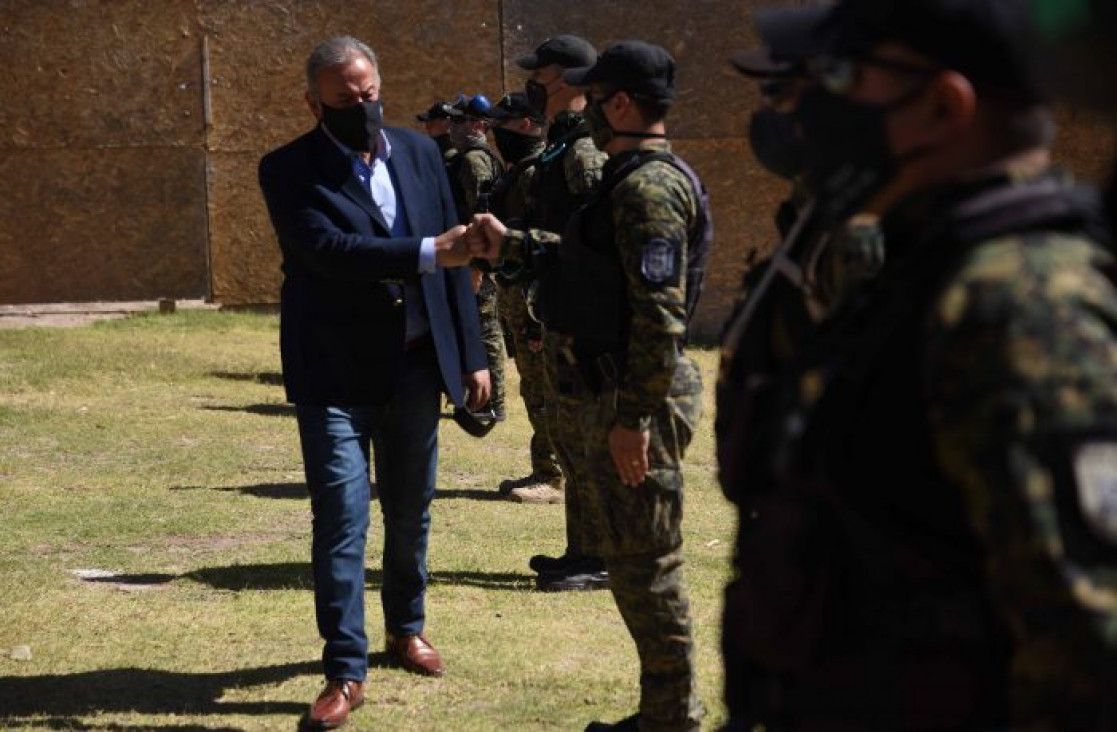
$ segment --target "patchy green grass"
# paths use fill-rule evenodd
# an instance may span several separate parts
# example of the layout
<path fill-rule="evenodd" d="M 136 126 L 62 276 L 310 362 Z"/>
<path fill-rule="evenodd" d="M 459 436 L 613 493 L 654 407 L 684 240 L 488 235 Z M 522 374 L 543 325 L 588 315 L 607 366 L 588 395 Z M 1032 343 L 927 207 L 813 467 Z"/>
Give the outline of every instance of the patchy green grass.
<path fill-rule="evenodd" d="M 0 331 L 0 728 L 11 729 L 150 730 L 290 730 L 321 686 L 309 569 L 309 515 L 293 416 L 279 384 L 277 319 L 266 315 L 184 311 L 171 316 L 149 315 L 72 330 L 40 329 Z M 399 730 L 582 729 L 590 719 L 619 719 L 634 711 L 639 691 L 635 651 L 608 592 L 549 594 L 534 592 L 526 558 L 539 551 L 558 553 L 564 545 L 562 507 L 513 505 L 495 495 L 500 480 L 526 473 L 529 427 L 520 402 L 513 398 L 510 419 L 481 442 L 444 421 L 431 546 L 428 633 L 446 661 L 448 674 L 434 681 L 386 667 L 380 648 L 379 567 L 381 530 L 375 513 L 368 566 L 368 624 L 373 650 L 368 703 L 354 715 L 349 728 Z M 711 729 L 724 718 L 717 628 L 735 521 L 715 482 L 711 416 L 708 412 L 688 459 L 686 538 L 702 690 Z M 697 352 L 712 395 L 714 352 Z M 11 658 L 21 646 L 30 646 L 30 661 Z"/>

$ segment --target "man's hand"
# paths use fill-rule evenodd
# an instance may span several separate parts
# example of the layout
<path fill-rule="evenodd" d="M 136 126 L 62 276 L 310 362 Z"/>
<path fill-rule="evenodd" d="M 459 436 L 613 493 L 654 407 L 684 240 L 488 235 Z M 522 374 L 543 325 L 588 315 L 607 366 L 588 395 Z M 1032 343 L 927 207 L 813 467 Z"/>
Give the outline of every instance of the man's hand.
<path fill-rule="evenodd" d="M 487 404 L 490 398 L 491 390 L 490 372 L 486 369 L 470 373 L 463 374 L 462 380 L 463 386 L 466 391 L 467 402 L 466 406 L 472 411 L 479 410 Z"/>
<path fill-rule="evenodd" d="M 621 481 L 625 485 L 636 487 L 643 483 L 648 471 L 648 448 L 650 444 L 650 431 L 635 431 L 627 429 L 618 425 L 613 427 L 608 436 L 610 452 Z"/>
<path fill-rule="evenodd" d="M 463 225 L 457 225 L 434 239 L 435 253 L 435 261 L 437 266 L 446 268 L 466 266 L 472 258 L 465 237 L 467 227 Z"/>
<path fill-rule="evenodd" d="M 493 215 L 489 213 L 475 214 L 466 236 L 472 256 L 493 261 L 499 259 L 507 227 Z"/>

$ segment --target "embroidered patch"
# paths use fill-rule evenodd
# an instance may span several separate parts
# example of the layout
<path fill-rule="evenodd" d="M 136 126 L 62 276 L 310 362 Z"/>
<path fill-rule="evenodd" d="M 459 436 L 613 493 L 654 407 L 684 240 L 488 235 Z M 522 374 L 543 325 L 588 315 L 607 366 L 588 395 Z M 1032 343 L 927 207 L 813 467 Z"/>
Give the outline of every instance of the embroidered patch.
<path fill-rule="evenodd" d="M 1117 545 L 1117 442 L 1089 444 L 1080 447 L 1074 457 L 1074 469 L 1077 485 L 1080 510 L 1090 529 L 1101 539 Z"/>
<path fill-rule="evenodd" d="M 678 259 L 678 249 L 677 245 L 665 239 L 658 238 L 648 241 L 644 246 L 641 259 L 641 272 L 644 278 L 650 283 L 659 285 L 677 282 L 679 272 Z"/>

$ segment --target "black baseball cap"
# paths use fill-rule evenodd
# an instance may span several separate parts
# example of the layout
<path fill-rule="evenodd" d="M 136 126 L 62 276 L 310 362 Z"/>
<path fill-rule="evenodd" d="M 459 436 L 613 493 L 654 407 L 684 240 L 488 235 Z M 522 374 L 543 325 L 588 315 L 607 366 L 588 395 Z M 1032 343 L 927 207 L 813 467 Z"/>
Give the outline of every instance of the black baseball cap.
<path fill-rule="evenodd" d="M 1024 0 L 843 0 L 827 8 L 781 8 L 758 11 L 754 21 L 774 61 L 797 63 L 817 57 L 863 57 L 882 42 L 897 42 L 968 78 L 980 92 L 1012 95 L 1025 102 L 1043 102 L 1047 97 L 1037 59 L 1029 9 Z"/>
<path fill-rule="evenodd" d="M 447 119 L 453 116 L 453 112 L 452 105 L 447 102 L 436 102 L 425 112 L 416 115 L 417 120 L 424 122 L 440 119 Z"/>
<path fill-rule="evenodd" d="M 546 40 L 531 53 L 516 58 L 517 65 L 526 70 L 532 71 L 553 64 L 566 68 L 591 66 L 597 61 L 597 53 L 594 47 L 586 40 L 578 36 L 570 34 L 563 34 Z"/>
<path fill-rule="evenodd" d="M 503 96 L 493 108 L 489 115 L 490 120 L 498 123 L 514 119 L 530 119 L 539 124 L 545 122 L 544 118 L 528 101 L 526 94 L 519 92 L 514 92 Z"/>
<path fill-rule="evenodd" d="M 754 14 L 753 21 L 763 44 L 762 48 L 738 51 L 730 57 L 730 63 L 743 75 L 758 78 L 771 78 L 792 76 L 802 73 L 805 63 L 812 55 L 813 39 L 819 27 L 830 12 L 830 8 L 820 7 L 794 8 L 786 20 L 787 8 L 760 8 Z"/>
<path fill-rule="evenodd" d="M 601 53 L 595 65 L 567 70 L 562 77 L 569 85 L 588 86 L 595 83 L 658 100 L 673 101 L 676 96 L 674 80 L 675 74 L 675 61 L 667 51 L 659 46 L 636 40 L 613 43 Z"/>

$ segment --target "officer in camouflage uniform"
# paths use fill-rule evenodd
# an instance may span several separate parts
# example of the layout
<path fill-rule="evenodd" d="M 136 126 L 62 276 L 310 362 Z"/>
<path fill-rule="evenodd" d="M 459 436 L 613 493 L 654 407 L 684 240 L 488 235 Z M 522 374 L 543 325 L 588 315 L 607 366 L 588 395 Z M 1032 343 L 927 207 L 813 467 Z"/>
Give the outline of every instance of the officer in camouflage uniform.
<path fill-rule="evenodd" d="M 502 493 L 542 485 L 550 489 L 552 485 L 561 484 L 562 476 L 547 429 L 544 389 L 544 373 L 542 351 L 542 330 L 540 324 L 529 315 L 522 285 L 512 280 L 497 276 L 500 312 L 505 331 L 512 341 L 512 353 L 519 375 L 520 391 L 533 432 L 530 442 L 531 473 L 524 479 L 504 481 L 501 486 Z M 543 137 L 544 117 L 528 103 L 526 94 L 518 92 L 503 96 L 490 115 L 491 128 L 497 148 L 507 168 L 492 191 L 490 209 L 495 216 L 517 227 L 522 227 L 527 207 L 527 198 L 539 158 L 545 146 Z"/>
<path fill-rule="evenodd" d="M 457 152 L 447 164 L 447 171 L 461 223 L 468 223 L 475 212 L 489 211 L 489 201 L 492 189 L 503 172 L 503 165 L 487 144 L 486 134 L 491 104 L 483 95 L 463 96 L 450 109 L 450 138 Z M 492 276 L 475 268 L 472 273 L 482 328 L 482 338 L 488 358 L 492 389 L 486 417 L 499 422 L 506 418 L 504 365 L 507 357 L 500 320 L 497 289 Z"/>
<path fill-rule="evenodd" d="M 450 138 L 450 120 L 453 115 L 453 107 L 451 103 L 445 102 L 436 102 L 425 112 L 416 115 L 416 119 L 423 123 L 425 131 L 438 145 L 443 157 L 443 161 L 448 164 L 457 152 Z"/>
<path fill-rule="evenodd" d="M 723 486 L 741 510 L 735 581 L 727 588 L 724 632 L 730 729 L 1117 729 L 1117 425 L 1117 266 L 1100 223 L 1096 198 L 1072 187 L 1048 166 L 1052 119 L 1038 80 L 1021 0 L 845 0 L 830 8 L 772 10 L 756 14 L 762 37 L 779 36 L 806 59 L 814 82 L 799 98 L 796 114 L 806 147 L 807 173 L 821 220 L 837 227 L 855 211 L 878 216 L 885 263 L 880 274 L 852 290 L 793 364 L 763 379 L 743 367 L 731 324 L 722 378 L 749 389 L 719 389 L 719 427 L 746 425 L 733 436 L 719 434 Z"/>
<path fill-rule="evenodd" d="M 593 65 L 597 57 L 595 49 L 581 37 L 565 34 L 548 39 L 532 52 L 517 59 L 517 65 L 531 74 L 525 85 L 525 93 L 533 107 L 548 119 L 547 146 L 534 169 L 524 219 L 524 227 L 561 234 L 575 210 L 588 199 L 599 183 L 606 157 L 592 142 L 584 118 L 585 97 L 581 89 L 566 83 L 562 76 L 566 69 Z M 570 490 L 569 482 L 575 478 L 572 466 L 577 457 L 574 447 L 580 438 L 573 426 L 559 418 L 555 407 L 559 398 L 555 368 L 560 351 L 558 340 L 544 329 L 543 346 L 545 372 L 544 391 L 549 434 L 565 479 L 515 487 L 510 492 L 511 500 L 528 503 L 550 503 L 565 502 L 566 548 L 562 555 L 555 557 L 540 554 L 530 557 L 529 566 L 538 573 L 537 587 L 545 591 L 603 589 L 609 581 L 601 557 L 589 556 L 574 527 L 580 525 L 581 506 L 577 503 L 578 490 Z"/>
<path fill-rule="evenodd" d="M 675 96 L 673 58 L 662 48 L 638 41 L 625 41 L 606 48 L 593 67 L 566 71 L 565 81 L 588 88 L 586 117 L 595 144 L 610 155 L 599 191 L 574 216 L 561 239 L 550 232 L 509 230 L 492 217 L 481 217 L 476 228 L 490 233 L 492 251 L 502 247 L 504 269 L 527 271 L 540 279 L 538 302 L 546 329 L 559 341 L 556 414 L 579 437 L 569 443 L 578 456 L 567 491 L 583 505 L 576 530 L 584 547 L 604 557 L 614 598 L 637 647 L 641 665 L 641 695 L 638 713 L 616 724 L 592 723 L 586 730 L 697 730 L 703 712 L 695 687 L 691 622 L 684 580 L 681 525 L 683 494 L 682 460 L 700 417 L 702 386 L 698 366 L 683 353 L 689 319 L 694 312 L 712 236 L 707 196 L 692 170 L 670 153 L 663 120 Z"/>

